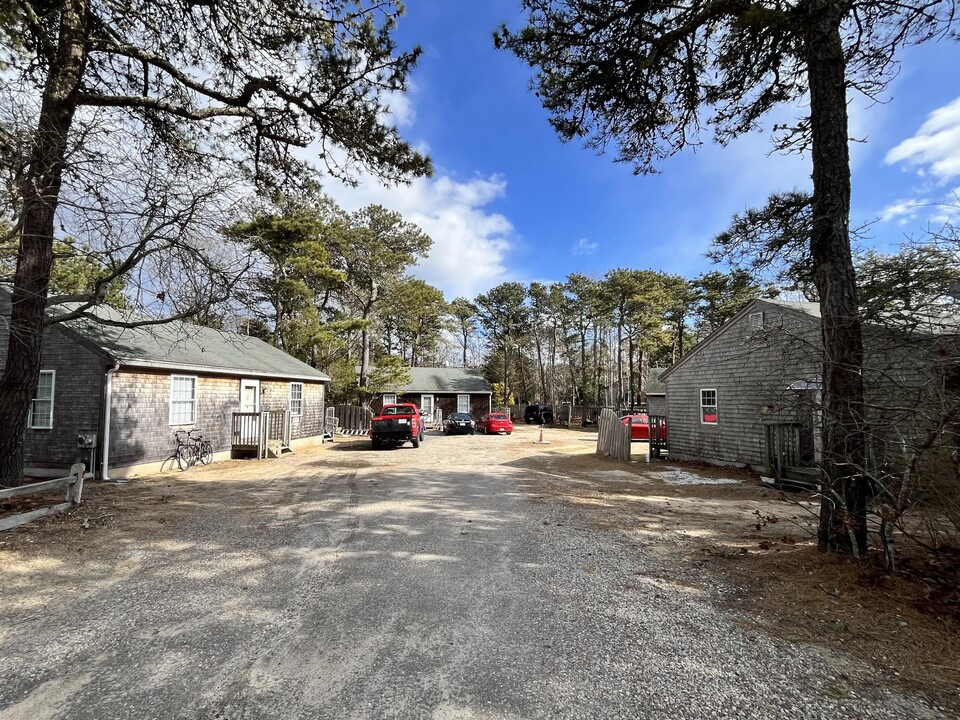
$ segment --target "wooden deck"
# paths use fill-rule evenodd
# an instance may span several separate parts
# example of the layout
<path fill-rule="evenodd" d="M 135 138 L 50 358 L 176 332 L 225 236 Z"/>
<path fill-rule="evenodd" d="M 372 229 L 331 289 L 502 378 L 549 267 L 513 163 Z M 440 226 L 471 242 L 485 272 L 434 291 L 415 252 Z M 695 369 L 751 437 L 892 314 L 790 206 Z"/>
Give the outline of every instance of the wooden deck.
<path fill-rule="evenodd" d="M 255 454 L 258 460 L 268 457 L 278 457 L 282 454 L 291 452 L 291 416 L 289 410 L 255 412 L 233 413 L 231 440 L 232 451 Z"/>

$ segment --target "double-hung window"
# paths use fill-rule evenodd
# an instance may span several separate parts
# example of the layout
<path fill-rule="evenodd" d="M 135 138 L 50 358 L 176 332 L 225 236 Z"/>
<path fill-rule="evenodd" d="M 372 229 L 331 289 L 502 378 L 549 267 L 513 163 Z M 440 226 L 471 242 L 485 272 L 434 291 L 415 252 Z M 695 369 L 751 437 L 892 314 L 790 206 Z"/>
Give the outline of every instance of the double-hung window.
<path fill-rule="evenodd" d="M 33 429 L 53 429 L 53 415 L 55 380 L 55 370 L 41 370 L 36 390 L 29 409 L 28 426 Z"/>
<path fill-rule="evenodd" d="M 700 389 L 700 399 L 701 421 L 704 424 L 718 424 L 717 389 Z"/>
<path fill-rule="evenodd" d="M 171 375 L 169 424 L 173 426 L 194 424 L 196 420 L 197 390 L 197 377 L 191 376 Z"/>
<path fill-rule="evenodd" d="M 299 382 L 290 382 L 290 389 L 289 407 L 291 416 L 298 417 L 303 415 L 303 383 Z"/>
<path fill-rule="evenodd" d="M 457 399 L 457 412 L 462 413 L 470 413 L 470 394 L 458 394 Z"/>
<path fill-rule="evenodd" d="M 388 405 L 397 403 L 397 394 L 385 393 L 383 396 L 383 400 L 382 405 Z"/>

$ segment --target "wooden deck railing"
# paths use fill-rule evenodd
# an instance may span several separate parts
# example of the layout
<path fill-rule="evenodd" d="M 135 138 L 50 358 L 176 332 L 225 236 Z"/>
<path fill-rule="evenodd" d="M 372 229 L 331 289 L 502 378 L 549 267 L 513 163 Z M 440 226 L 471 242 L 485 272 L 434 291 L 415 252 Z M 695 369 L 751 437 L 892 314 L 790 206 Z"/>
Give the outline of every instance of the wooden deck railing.
<path fill-rule="evenodd" d="M 257 458 L 262 459 L 266 457 L 269 449 L 276 445 L 289 448 L 292 439 L 291 416 L 288 410 L 273 411 L 233 413 L 231 444 L 234 449 L 256 450 Z"/>
<path fill-rule="evenodd" d="M 235 447 L 254 447 L 258 445 L 259 441 L 262 414 L 258 412 L 251 412 L 237 413 L 233 413 L 232 436 L 231 444 Z"/>

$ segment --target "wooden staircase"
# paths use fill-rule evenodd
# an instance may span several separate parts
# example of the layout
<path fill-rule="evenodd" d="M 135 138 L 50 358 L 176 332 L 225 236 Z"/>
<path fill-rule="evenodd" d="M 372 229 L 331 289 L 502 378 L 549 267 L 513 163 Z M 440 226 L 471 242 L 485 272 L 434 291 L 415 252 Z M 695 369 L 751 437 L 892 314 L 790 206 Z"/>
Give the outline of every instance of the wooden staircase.
<path fill-rule="evenodd" d="M 268 442 L 267 451 L 267 457 L 278 458 L 286 454 L 293 454 L 294 452 L 290 446 L 281 442 L 270 444 Z"/>

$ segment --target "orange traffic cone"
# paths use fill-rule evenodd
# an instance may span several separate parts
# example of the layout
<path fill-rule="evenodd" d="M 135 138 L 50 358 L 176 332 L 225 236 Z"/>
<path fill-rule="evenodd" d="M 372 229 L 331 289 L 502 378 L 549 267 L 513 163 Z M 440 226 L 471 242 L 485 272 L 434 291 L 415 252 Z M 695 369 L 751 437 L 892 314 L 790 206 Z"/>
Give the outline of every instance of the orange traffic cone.
<path fill-rule="evenodd" d="M 543 424 L 541 424 L 540 429 L 539 441 L 534 441 L 534 444 L 550 444 L 550 441 L 546 440 L 544 440 L 543 433 Z"/>

